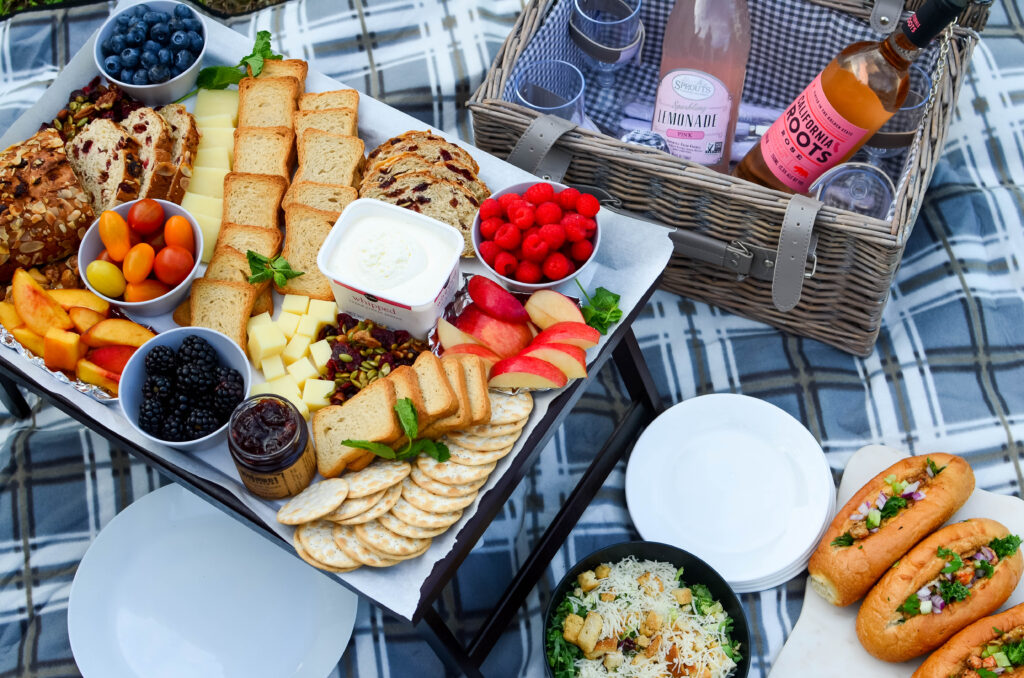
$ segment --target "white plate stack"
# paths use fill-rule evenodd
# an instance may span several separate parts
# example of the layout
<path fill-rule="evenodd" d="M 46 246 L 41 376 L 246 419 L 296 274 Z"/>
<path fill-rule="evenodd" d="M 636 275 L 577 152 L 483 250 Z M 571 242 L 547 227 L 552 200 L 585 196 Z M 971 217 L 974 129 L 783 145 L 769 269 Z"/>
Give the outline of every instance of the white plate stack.
<path fill-rule="evenodd" d="M 767 590 L 802 573 L 836 509 L 836 494 L 831 472 L 820 445 L 802 424 L 782 410 L 762 400 L 735 394 L 714 394 L 689 399 L 665 411 L 645 431 L 635 445 L 627 468 L 625 488 L 628 507 L 636 528 L 645 540 L 667 543 L 688 551 L 710 563 L 738 593 Z"/>

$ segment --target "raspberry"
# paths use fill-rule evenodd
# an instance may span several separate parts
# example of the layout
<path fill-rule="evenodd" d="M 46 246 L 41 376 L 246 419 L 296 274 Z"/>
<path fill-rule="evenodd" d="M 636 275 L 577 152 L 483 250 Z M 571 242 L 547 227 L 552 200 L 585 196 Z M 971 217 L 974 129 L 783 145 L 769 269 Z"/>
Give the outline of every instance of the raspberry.
<path fill-rule="evenodd" d="M 534 226 L 522 232 L 522 237 L 524 241 L 532 235 L 540 233 L 540 226 Z"/>
<path fill-rule="evenodd" d="M 576 188 L 566 188 L 554 197 L 563 210 L 575 210 L 580 193 Z"/>
<path fill-rule="evenodd" d="M 564 225 L 565 232 L 567 241 L 574 243 L 585 239 L 586 235 L 586 225 L 574 219 L 571 223 Z"/>
<path fill-rule="evenodd" d="M 540 235 L 548 245 L 549 249 L 553 251 L 561 248 L 566 239 L 566 230 L 561 224 L 547 224 L 540 229 Z"/>
<path fill-rule="evenodd" d="M 493 240 L 497 231 L 506 223 L 501 217 L 491 217 L 481 222 L 480 227 L 480 231 L 481 237 L 485 240 Z"/>
<path fill-rule="evenodd" d="M 509 212 L 510 216 L 509 221 L 519 228 L 524 230 L 529 228 L 535 224 L 535 209 L 526 202 L 521 206 L 512 205 Z"/>
<path fill-rule="evenodd" d="M 496 199 L 506 216 L 509 212 L 509 206 L 516 201 L 523 200 L 521 195 L 514 193 L 508 193 L 500 196 Z"/>
<path fill-rule="evenodd" d="M 538 234 L 532 234 L 525 238 L 522 245 L 523 257 L 526 261 L 537 263 L 544 261 L 548 254 L 550 249 L 548 243 Z"/>
<path fill-rule="evenodd" d="M 537 183 L 527 189 L 524 193 L 524 198 L 529 201 L 537 205 L 550 201 L 554 199 L 554 188 L 550 184 L 544 183 Z"/>
<path fill-rule="evenodd" d="M 542 225 L 559 223 L 562 217 L 562 210 L 556 202 L 546 202 L 537 207 L 536 212 L 536 217 L 537 223 Z"/>
<path fill-rule="evenodd" d="M 592 243 L 587 240 L 579 240 L 581 241 L 574 242 L 571 247 L 571 256 L 573 260 L 582 263 L 588 260 L 592 254 L 594 249 Z"/>
<path fill-rule="evenodd" d="M 587 233 L 587 237 L 592 237 L 597 229 L 597 224 L 596 220 L 587 217 L 585 227 Z"/>
<path fill-rule="evenodd" d="M 600 204 L 595 196 L 588 194 L 581 194 L 577 200 L 576 209 L 578 213 L 586 217 L 594 217 L 598 212 L 600 208 Z"/>
<path fill-rule="evenodd" d="M 520 282 L 528 284 L 532 284 L 539 283 L 542 279 L 542 272 L 540 267 L 537 263 L 530 261 L 521 261 L 515 272 L 515 279 Z"/>
<path fill-rule="evenodd" d="M 520 231 L 514 224 L 503 224 L 494 237 L 494 242 L 500 246 L 503 250 L 512 250 L 519 246 L 521 239 Z"/>
<path fill-rule="evenodd" d="M 495 217 L 502 217 L 504 212 L 503 208 L 497 199 L 489 198 L 481 203 L 479 210 L 480 219 L 483 221 Z"/>
<path fill-rule="evenodd" d="M 515 256 L 508 252 L 499 252 L 495 259 L 494 269 L 498 274 L 507 277 L 511 277 L 517 269 L 518 262 Z"/>
<path fill-rule="evenodd" d="M 569 275 L 573 269 L 572 264 L 566 256 L 559 252 L 556 252 L 549 255 L 543 263 L 542 270 L 545 276 L 551 280 L 559 280 Z"/>
<path fill-rule="evenodd" d="M 496 243 L 492 241 L 484 241 L 479 244 L 478 249 L 480 256 L 487 265 L 493 268 L 497 254 L 501 252 L 500 246 Z"/>

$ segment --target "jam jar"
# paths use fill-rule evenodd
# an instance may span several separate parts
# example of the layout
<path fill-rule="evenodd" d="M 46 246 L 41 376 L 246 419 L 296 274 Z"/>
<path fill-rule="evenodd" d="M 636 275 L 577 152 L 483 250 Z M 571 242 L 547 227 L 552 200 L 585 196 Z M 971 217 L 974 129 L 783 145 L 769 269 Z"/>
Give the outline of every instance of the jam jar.
<path fill-rule="evenodd" d="M 316 458 L 306 422 L 297 409 L 287 399 L 271 394 L 263 394 L 250 397 L 239 404 L 230 417 L 228 431 L 228 445 L 235 465 L 247 489 L 259 497 L 270 499 L 280 499 L 298 494 L 309 485 L 316 472 Z"/>

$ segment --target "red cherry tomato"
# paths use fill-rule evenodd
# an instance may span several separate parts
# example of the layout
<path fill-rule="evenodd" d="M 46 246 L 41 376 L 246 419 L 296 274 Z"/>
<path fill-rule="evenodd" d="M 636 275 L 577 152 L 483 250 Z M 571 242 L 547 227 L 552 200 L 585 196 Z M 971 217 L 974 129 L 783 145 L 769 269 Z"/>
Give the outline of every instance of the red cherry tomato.
<path fill-rule="evenodd" d="M 132 230 L 143 235 L 149 235 L 155 232 L 164 224 L 164 212 L 162 206 L 154 200 L 148 198 L 137 201 L 130 209 L 127 216 L 127 222 Z"/>
<path fill-rule="evenodd" d="M 192 227 L 188 220 L 182 216 L 176 215 L 169 218 L 164 226 L 164 231 L 163 233 L 166 244 L 181 247 L 193 255 L 195 250 L 194 235 Z"/>
<path fill-rule="evenodd" d="M 97 260 L 115 263 L 106 249 L 105 249 L 97 256 Z"/>
<path fill-rule="evenodd" d="M 195 262 L 191 253 L 181 247 L 169 244 L 157 253 L 153 266 L 156 277 L 167 285 L 175 286 L 183 281 L 191 271 Z"/>

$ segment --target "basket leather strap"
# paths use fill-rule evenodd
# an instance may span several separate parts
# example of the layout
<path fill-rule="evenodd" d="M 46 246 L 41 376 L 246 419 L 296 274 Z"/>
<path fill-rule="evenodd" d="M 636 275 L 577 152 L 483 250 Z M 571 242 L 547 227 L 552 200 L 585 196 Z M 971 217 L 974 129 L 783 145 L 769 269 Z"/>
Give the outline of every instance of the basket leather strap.
<path fill-rule="evenodd" d="M 528 172 L 547 180 L 560 182 L 572 161 L 572 153 L 554 146 L 559 138 L 577 126 L 572 122 L 549 114 L 537 117 L 524 132 L 507 158 L 508 162 Z"/>
<path fill-rule="evenodd" d="M 881 34 L 886 35 L 891 34 L 897 27 L 904 8 L 904 0 L 875 0 L 869 22 L 872 29 Z"/>
<path fill-rule="evenodd" d="M 795 195 L 791 198 L 785 213 L 780 234 L 778 252 L 772 284 L 772 297 L 774 305 L 779 311 L 786 312 L 794 308 L 799 302 L 806 273 L 806 263 L 811 249 L 813 228 L 816 216 L 822 205 L 820 201 L 801 195 Z"/>

